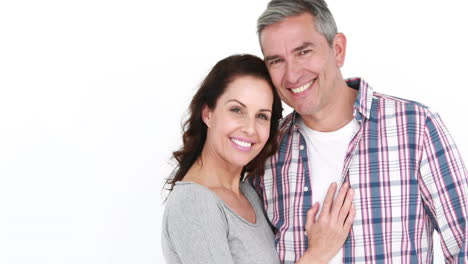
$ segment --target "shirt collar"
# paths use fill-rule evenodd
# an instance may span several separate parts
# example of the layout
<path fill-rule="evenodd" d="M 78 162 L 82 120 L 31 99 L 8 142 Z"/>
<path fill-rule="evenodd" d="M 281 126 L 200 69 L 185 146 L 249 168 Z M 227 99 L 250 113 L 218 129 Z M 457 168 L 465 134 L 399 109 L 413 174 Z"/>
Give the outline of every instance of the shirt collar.
<path fill-rule="evenodd" d="M 356 119 L 360 120 L 364 118 L 369 120 L 370 116 L 372 103 L 373 91 L 372 87 L 365 81 L 362 78 L 357 77 L 351 78 L 345 80 L 348 86 L 359 91 L 356 99 L 354 103 L 354 111 L 353 113 Z"/>

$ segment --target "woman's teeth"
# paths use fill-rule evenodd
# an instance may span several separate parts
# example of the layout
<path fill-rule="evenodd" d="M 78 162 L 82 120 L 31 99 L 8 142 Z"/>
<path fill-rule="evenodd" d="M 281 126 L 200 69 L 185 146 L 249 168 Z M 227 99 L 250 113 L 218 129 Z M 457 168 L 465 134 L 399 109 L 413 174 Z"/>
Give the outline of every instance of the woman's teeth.
<path fill-rule="evenodd" d="M 250 143 L 238 140 L 238 139 L 231 138 L 232 141 L 236 144 L 243 147 L 251 147 L 252 143 Z"/>

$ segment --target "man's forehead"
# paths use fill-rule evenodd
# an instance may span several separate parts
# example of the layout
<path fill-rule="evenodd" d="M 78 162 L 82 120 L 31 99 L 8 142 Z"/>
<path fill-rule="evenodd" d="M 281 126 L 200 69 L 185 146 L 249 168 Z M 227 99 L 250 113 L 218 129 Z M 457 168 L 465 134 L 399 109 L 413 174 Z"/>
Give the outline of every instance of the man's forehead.
<path fill-rule="evenodd" d="M 284 49 L 287 45 L 288 52 L 292 51 L 306 42 L 315 43 L 310 37 L 316 31 L 315 26 L 313 23 L 313 17 L 309 14 L 305 13 L 300 15 L 286 18 L 274 24 L 266 26 L 259 34 L 259 40 L 263 53 L 268 52 L 275 52 L 274 49 L 281 47 Z"/>
<path fill-rule="evenodd" d="M 306 37 L 308 36 L 303 34 L 301 35 L 281 37 L 275 38 L 277 37 L 269 38 L 270 37 L 260 39 L 260 43 L 261 47 L 264 57 L 271 56 L 276 56 L 285 53 L 293 53 L 308 47 L 313 47 L 317 45 L 312 38 Z"/>

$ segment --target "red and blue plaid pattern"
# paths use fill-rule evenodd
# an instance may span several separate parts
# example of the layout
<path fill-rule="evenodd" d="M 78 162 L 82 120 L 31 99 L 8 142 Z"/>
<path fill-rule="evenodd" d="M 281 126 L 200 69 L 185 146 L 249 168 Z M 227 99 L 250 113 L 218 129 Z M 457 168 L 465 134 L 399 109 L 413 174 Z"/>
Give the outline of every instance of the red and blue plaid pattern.
<path fill-rule="evenodd" d="M 342 179 L 350 182 L 351 187 L 355 190 L 354 201 L 356 209 L 356 217 L 350 234 L 343 248 L 343 263 L 433 263 L 433 230 L 440 233 L 443 252 L 447 263 L 468 263 L 467 225 L 468 207 L 468 189 L 467 172 L 457 148 L 445 126 L 438 115 L 425 106 L 418 103 L 373 92 L 371 87 L 362 79 L 355 78 L 346 80 L 349 87 L 360 90 L 354 106 L 354 115 L 361 127 L 350 143 L 344 164 Z M 276 231 L 276 245 L 279 256 L 283 263 L 294 263 L 306 251 L 308 237 L 304 236 L 306 213 L 314 202 L 310 178 L 310 166 L 321 166 L 308 163 L 306 142 L 297 125 L 298 114 L 293 112 L 284 119 L 281 125 L 280 149 L 267 163 L 264 177 L 250 179 L 252 183 L 263 199 L 266 212 Z"/>

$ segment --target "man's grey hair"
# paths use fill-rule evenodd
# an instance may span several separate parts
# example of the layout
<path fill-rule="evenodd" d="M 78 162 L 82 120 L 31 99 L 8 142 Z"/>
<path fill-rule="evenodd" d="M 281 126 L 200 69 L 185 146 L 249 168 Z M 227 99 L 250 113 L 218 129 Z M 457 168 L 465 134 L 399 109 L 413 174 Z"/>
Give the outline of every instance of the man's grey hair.
<path fill-rule="evenodd" d="M 332 46 L 334 38 L 337 33 L 337 27 L 334 19 L 325 1 L 323 0 L 271 0 L 266 9 L 257 21 L 257 32 L 259 36 L 264 28 L 270 25 L 275 24 L 288 17 L 295 16 L 305 13 L 309 13 L 315 17 L 316 30 L 324 35 L 330 46 Z"/>

